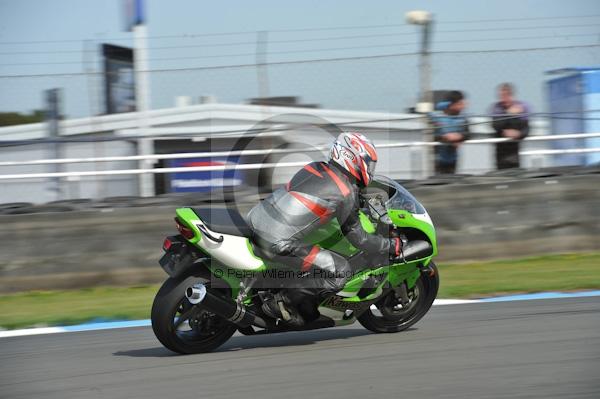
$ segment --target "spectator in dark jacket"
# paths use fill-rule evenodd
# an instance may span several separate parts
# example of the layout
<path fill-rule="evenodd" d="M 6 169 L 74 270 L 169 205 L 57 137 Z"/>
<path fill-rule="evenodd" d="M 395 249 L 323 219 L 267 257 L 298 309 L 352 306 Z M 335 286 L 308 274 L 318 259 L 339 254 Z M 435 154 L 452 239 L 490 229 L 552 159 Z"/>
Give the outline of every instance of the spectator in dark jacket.
<path fill-rule="evenodd" d="M 519 154 L 520 140 L 528 136 L 529 128 L 528 114 L 530 113 L 529 108 L 524 102 L 519 101 L 514 98 L 514 86 L 509 83 L 504 83 L 498 86 L 499 101 L 493 105 L 490 112 L 493 121 L 492 125 L 495 131 L 496 137 L 513 139 L 514 141 L 499 143 L 496 146 L 496 164 L 498 169 L 519 168 L 520 164 Z"/>
<path fill-rule="evenodd" d="M 436 112 L 429 115 L 434 128 L 434 134 L 435 140 L 444 144 L 435 147 L 435 170 L 436 174 L 454 174 L 456 170 L 456 166 L 458 158 L 457 150 L 461 143 L 469 138 L 468 120 L 461 114 L 466 106 L 465 98 L 463 93 L 459 91 L 451 91 L 446 96 L 445 101 L 441 102 L 436 105 Z"/>

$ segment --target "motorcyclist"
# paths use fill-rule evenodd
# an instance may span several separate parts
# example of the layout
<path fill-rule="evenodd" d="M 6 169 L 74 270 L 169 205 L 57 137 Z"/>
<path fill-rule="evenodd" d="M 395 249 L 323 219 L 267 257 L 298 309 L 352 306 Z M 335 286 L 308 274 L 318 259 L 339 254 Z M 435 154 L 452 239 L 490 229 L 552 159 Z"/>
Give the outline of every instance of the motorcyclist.
<path fill-rule="evenodd" d="M 337 218 L 343 234 L 352 245 L 372 256 L 388 259 L 398 257 L 401 252 L 402 240 L 368 233 L 362 228 L 359 217 L 359 189 L 367 186 L 373 177 L 377 160 L 376 150 L 371 140 L 359 133 L 345 132 L 339 135 L 333 144 L 327 162 L 312 162 L 296 173 L 285 187 L 276 190 L 268 197 L 255 206 L 248 214 L 248 222 L 254 233 L 253 242 L 258 246 L 262 256 L 285 264 L 303 272 L 317 272 L 321 278 L 307 279 L 307 286 L 300 289 L 290 289 L 280 292 L 273 298 L 264 302 L 263 311 L 273 317 L 285 320 L 292 324 L 302 325 L 304 320 L 318 317 L 317 307 L 320 302 L 342 290 L 347 281 L 352 277 L 351 267 L 347 259 L 335 252 L 304 242 L 303 238 L 332 219 Z"/>

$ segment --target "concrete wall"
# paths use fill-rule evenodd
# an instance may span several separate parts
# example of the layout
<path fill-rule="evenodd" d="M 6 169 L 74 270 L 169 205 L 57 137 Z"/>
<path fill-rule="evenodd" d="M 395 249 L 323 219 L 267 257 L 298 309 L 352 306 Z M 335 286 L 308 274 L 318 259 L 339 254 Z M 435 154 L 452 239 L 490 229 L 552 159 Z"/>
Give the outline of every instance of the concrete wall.
<path fill-rule="evenodd" d="M 511 180 L 499 178 L 497 182 L 478 184 L 475 178 L 459 180 L 450 184 L 432 180 L 410 190 L 427 208 L 436 224 L 440 243 L 439 261 L 474 260 L 521 257 L 551 253 L 600 250 L 600 173 L 588 175 Z M 175 205 L 127 208 L 110 208 L 49 214 L 9 215 L 0 216 L 0 293 L 35 288 L 63 288 L 110 284 L 143 284 L 163 281 L 166 276 L 157 263 L 162 253 L 161 246 L 164 237 L 175 232 L 173 221 Z M 244 213 L 257 199 L 241 204 L 240 209 Z"/>
<path fill-rule="evenodd" d="M 552 253 L 600 250 L 600 174 L 586 176 L 554 177 L 468 185 L 455 184 L 443 186 L 420 187 L 411 191 L 424 203 L 436 225 L 440 242 L 440 260 L 471 260 L 519 257 Z"/>

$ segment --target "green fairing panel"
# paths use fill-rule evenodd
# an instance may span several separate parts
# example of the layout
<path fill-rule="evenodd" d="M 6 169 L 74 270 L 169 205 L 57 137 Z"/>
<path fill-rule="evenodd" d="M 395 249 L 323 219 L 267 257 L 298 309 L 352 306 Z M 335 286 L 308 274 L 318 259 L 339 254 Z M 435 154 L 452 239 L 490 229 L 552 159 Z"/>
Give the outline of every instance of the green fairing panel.
<path fill-rule="evenodd" d="M 418 219 L 410 212 L 402 210 L 388 210 L 388 215 L 394 224 L 396 226 L 400 228 L 413 228 L 423 232 L 431 243 L 433 247 L 433 253 L 428 260 L 432 257 L 437 255 L 438 252 L 436 235 L 434 226 L 426 221 Z"/>
<path fill-rule="evenodd" d="M 349 293 L 354 292 L 358 293 L 367 278 L 372 275 L 376 275 L 387 274 L 386 279 L 380 284 L 383 285 L 388 282 L 393 286 L 398 286 L 401 282 L 406 281 L 408 288 L 413 288 L 421 273 L 418 267 L 420 261 L 416 261 L 405 264 L 396 264 L 394 265 L 381 267 L 377 269 L 366 270 L 359 273 L 350 280 L 342 290 Z M 343 301 L 352 302 L 359 302 L 373 299 L 378 290 L 374 288 L 374 293 L 376 293 L 363 298 L 356 296 L 344 298 Z"/>
<path fill-rule="evenodd" d="M 248 238 L 246 241 L 246 244 L 249 252 L 254 258 L 259 260 L 263 262 L 263 265 L 259 268 L 254 271 L 263 271 L 267 269 L 266 265 L 265 264 L 265 260 L 260 257 L 256 256 L 252 244 Z"/>
<path fill-rule="evenodd" d="M 306 242 L 310 243 L 346 256 L 349 256 L 357 252 L 357 249 L 343 236 L 337 219 L 332 219 L 331 221 L 315 230 L 305 237 Z"/>
<path fill-rule="evenodd" d="M 370 234 L 374 234 L 376 231 L 376 227 L 375 225 L 365 213 L 361 211 L 359 211 L 359 219 L 363 228 L 366 232 Z"/>
<path fill-rule="evenodd" d="M 350 256 L 359 251 L 343 236 L 338 220 L 334 218 L 328 223 L 322 226 L 308 235 L 305 240 L 310 243 L 335 252 L 345 256 Z M 375 226 L 363 212 L 359 212 L 359 217 L 362 226 L 365 231 L 370 234 L 375 234 Z"/>
<path fill-rule="evenodd" d="M 375 269 L 369 269 L 362 271 L 358 273 L 350 280 L 346 284 L 343 291 L 348 292 L 355 292 L 359 291 L 362 286 L 364 282 L 368 277 L 372 275 L 374 276 L 383 274 L 387 272 L 387 267 L 382 267 Z"/>
<path fill-rule="evenodd" d="M 194 231 L 195 234 L 194 238 L 187 240 L 193 244 L 197 244 L 201 239 L 201 233 L 196 225 L 190 222 L 193 220 L 199 220 L 199 218 L 191 208 L 176 208 L 176 214 L 180 221 L 184 223 L 188 227 Z"/>

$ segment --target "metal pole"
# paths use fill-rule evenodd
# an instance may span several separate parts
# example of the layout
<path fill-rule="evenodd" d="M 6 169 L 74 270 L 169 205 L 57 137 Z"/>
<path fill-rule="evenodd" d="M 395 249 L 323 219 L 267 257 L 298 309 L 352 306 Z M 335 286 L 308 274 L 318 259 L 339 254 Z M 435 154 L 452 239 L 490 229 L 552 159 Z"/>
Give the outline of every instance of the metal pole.
<path fill-rule="evenodd" d="M 419 68 L 420 82 L 420 107 L 419 111 L 425 113 L 433 111 L 433 94 L 431 88 L 431 67 L 430 44 L 430 39 L 433 21 L 430 21 L 422 25 L 422 37 Z M 428 178 L 432 174 L 433 154 L 433 147 L 425 146 L 423 148 L 422 178 Z M 423 141 L 430 142 L 434 141 L 433 130 L 429 125 L 427 116 L 425 117 L 426 127 L 423 132 Z"/>
<path fill-rule="evenodd" d="M 91 40 L 84 40 L 83 64 L 87 65 L 85 69 L 87 77 L 88 101 L 91 115 L 97 115 L 101 112 L 99 103 L 98 82 L 95 72 L 94 54 L 93 50 L 97 44 Z M 68 179 L 69 191 L 70 198 L 79 198 L 81 194 L 81 182 L 78 177 L 77 179 Z M 106 188 L 104 182 L 106 181 L 100 176 L 95 182 L 95 189 L 96 197 L 100 198 L 105 197 Z M 94 158 L 104 157 L 104 143 L 98 142 L 92 143 Z M 104 168 L 104 164 L 97 165 L 95 163 L 93 166 L 95 170 L 99 167 Z M 76 196 L 73 195 L 76 186 Z"/>
<path fill-rule="evenodd" d="M 407 11 L 405 16 L 407 23 L 422 26 L 421 39 L 421 46 L 419 60 L 419 101 L 416 106 L 416 112 L 425 114 L 433 110 L 432 102 L 430 52 L 429 51 L 430 37 L 432 33 L 433 16 L 429 11 L 419 10 Z M 432 163 L 431 150 L 428 145 L 423 147 L 421 169 L 423 178 L 427 178 L 430 174 Z M 423 131 L 423 141 L 428 142 L 433 142 L 433 131 L 429 125 L 429 119 L 424 114 L 424 119 L 426 127 Z"/>
<path fill-rule="evenodd" d="M 421 95 L 421 101 L 427 104 L 432 104 L 431 79 L 431 69 L 430 46 L 430 40 L 432 21 L 422 25 L 422 39 L 420 59 L 420 77 L 421 83 L 420 87 Z"/>
<path fill-rule="evenodd" d="M 147 27 L 143 24 L 138 24 L 133 27 L 134 43 L 135 92 L 136 96 L 136 108 L 138 119 L 138 128 L 143 131 L 150 126 L 147 113 L 150 108 L 150 95 L 149 72 L 147 50 Z M 142 197 L 155 196 L 154 177 L 148 174 L 143 174 L 139 176 L 139 192 Z M 138 155 L 149 155 L 153 154 L 153 141 L 150 139 L 138 140 Z M 144 160 L 139 162 L 139 169 L 145 169 L 150 168 L 154 165 L 152 161 Z"/>
<path fill-rule="evenodd" d="M 146 112 L 150 107 L 150 90 L 148 70 L 147 39 L 147 29 L 144 24 L 134 25 L 133 31 L 134 39 L 134 57 L 135 79 L 136 109 L 139 112 Z"/>
<path fill-rule="evenodd" d="M 268 38 L 268 31 L 257 31 L 256 54 L 257 75 L 259 98 L 264 98 L 269 96 L 269 87 L 268 72 L 266 64 L 266 57 Z"/>
<path fill-rule="evenodd" d="M 50 89 L 45 92 L 46 111 L 45 118 L 47 126 L 48 137 L 53 140 L 49 147 L 50 151 L 50 157 L 54 159 L 60 159 L 60 145 L 58 141 L 60 134 L 59 130 L 60 108 L 60 89 L 56 88 L 54 89 Z M 61 200 L 61 181 L 60 177 L 55 177 L 50 180 L 49 191 L 53 194 L 54 200 Z M 61 172 L 61 168 L 60 164 L 51 165 L 51 172 L 57 173 Z"/>

